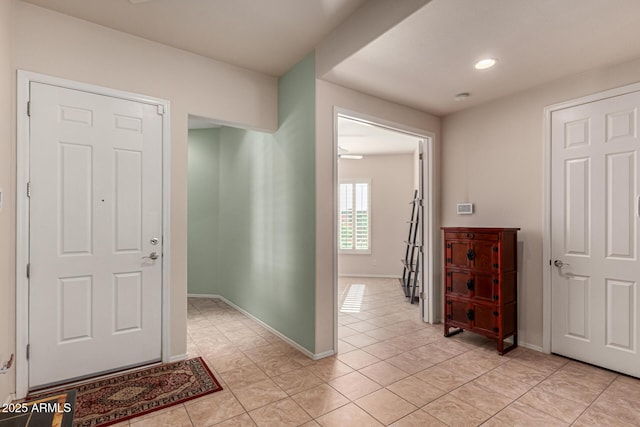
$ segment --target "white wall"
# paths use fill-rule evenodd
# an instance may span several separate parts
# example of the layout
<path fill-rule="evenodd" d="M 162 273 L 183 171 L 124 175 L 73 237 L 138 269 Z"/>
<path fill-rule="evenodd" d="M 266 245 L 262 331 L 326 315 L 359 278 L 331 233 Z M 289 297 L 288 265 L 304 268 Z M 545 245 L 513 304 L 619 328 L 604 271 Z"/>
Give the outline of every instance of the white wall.
<path fill-rule="evenodd" d="M 334 237 L 336 232 L 334 222 L 334 188 L 333 184 L 334 170 L 334 106 L 370 116 L 385 121 L 389 121 L 435 135 L 435 157 L 437 165 L 440 153 L 439 146 L 440 121 L 438 117 L 404 106 L 352 90 L 321 80 L 316 80 L 316 265 L 316 353 L 333 350 L 334 306 L 333 284 L 335 268 L 334 255 Z M 434 175 L 438 176 L 437 168 Z M 438 188 L 437 181 L 434 188 Z"/>
<path fill-rule="evenodd" d="M 338 275 L 353 276 L 383 276 L 402 277 L 402 265 L 399 260 L 405 256 L 406 244 L 403 243 L 408 237 L 408 224 L 411 214 L 411 207 L 408 203 L 412 200 L 414 189 L 414 154 L 404 154 L 400 155 L 384 155 L 366 156 L 360 160 L 341 159 L 338 164 L 339 180 L 358 179 L 371 179 L 371 254 L 340 254 L 338 260 Z"/>
<path fill-rule="evenodd" d="M 0 11 L 0 58 L 2 62 L 0 85 L 3 96 L 7 91 L 7 82 L 15 81 L 15 68 L 166 99 L 171 102 L 171 275 L 170 326 L 171 354 L 178 356 L 186 353 L 187 217 L 187 120 L 190 113 L 249 128 L 273 131 L 277 128 L 277 79 L 138 38 L 15 0 L 2 0 Z M 0 254 L 2 288 L 11 298 L 0 298 L 0 357 L 15 347 L 12 340 L 5 340 L 2 331 L 6 328 L 12 335 L 14 328 L 12 294 L 15 284 L 12 274 L 4 271 L 10 267 L 12 257 L 4 252 L 14 253 L 15 239 L 10 231 L 15 227 L 15 221 L 7 216 L 15 210 L 12 180 L 15 174 L 15 139 L 11 137 L 5 120 L 6 114 L 0 114 L 0 183 L 8 192 L 7 203 L 0 217 L 0 230 L 2 234 Z M 6 41 L 13 37 L 14 46 L 13 69 L 9 78 L 6 71 Z M 14 30 L 12 35 L 7 24 L 10 6 L 14 8 Z M 5 100 L 15 104 L 15 95 L 1 97 L 0 113 L 6 110 Z M 4 378 L 0 378 L 0 392 L 5 390 Z"/>
<path fill-rule="evenodd" d="M 12 85 L 13 78 L 12 67 L 12 13 L 13 3 L 9 1 L 0 1 L 0 187 L 2 191 L 4 200 L 2 209 L 0 213 L 0 368 L 9 358 L 11 353 L 15 352 L 15 313 L 14 309 L 15 293 L 14 269 L 15 259 L 14 205 L 15 169 L 14 161 L 15 151 L 12 134 L 12 113 L 15 97 Z M 15 376 L 15 368 L 7 375 L 0 375 L 0 404 L 14 391 Z"/>
<path fill-rule="evenodd" d="M 616 87 L 640 81 L 640 59 L 630 62 L 586 72 L 546 84 L 491 103 L 445 117 L 442 122 L 442 226 L 513 226 L 521 228 L 518 240 L 522 242 L 519 291 L 519 329 L 525 334 L 519 338 L 530 345 L 542 347 L 543 310 L 542 299 L 542 265 L 549 260 L 542 260 L 543 215 L 543 110 L 546 106 Z M 462 201 L 475 202 L 476 213 L 469 216 L 459 216 L 455 214 L 456 203 Z"/>

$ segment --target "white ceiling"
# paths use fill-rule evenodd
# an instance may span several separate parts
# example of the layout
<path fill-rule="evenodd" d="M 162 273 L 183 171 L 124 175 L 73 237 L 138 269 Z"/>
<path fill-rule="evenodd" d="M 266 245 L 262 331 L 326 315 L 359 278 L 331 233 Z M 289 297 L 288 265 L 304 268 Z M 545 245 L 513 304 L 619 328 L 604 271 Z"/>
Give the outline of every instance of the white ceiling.
<path fill-rule="evenodd" d="M 640 0 L 433 0 L 412 15 L 356 52 L 322 77 L 338 84 L 438 115 L 445 115 L 575 73 L 640 57 Z M 128 0 L 22 0 L 102 25 L 192 52 L 275 76 L 281 75 L 316 46 L 352 13 L 370 16 L 357 9 L 368 1 L 363 0 L 153 0 L 134 5 Z M 498 63 L 493 69 L 481 71 L 473 70 L 474 61 L 486 56 L 498 57 Z M 452 99 L 459 92 L 468 92 L 472 95 L 465 101 L 457 102 Z"/>
<path fill-rule="evenodd" d="M 128 0 L 22 0 L 27 2 L 134 35 L 215 59 L 275 76 L 280 76 L 305 56 L 330 32 L 366 0 L 155 0 L 134 4 Z"/>
<path fill-rule="evenodd" d="M 640 0 L 433 0 L 420 10 L 333 69 L 325 78 L 335 83 L 439 115 L 444 115 L 585 70 L 640 57 Z M 488 70 L 478 71 L 473 68 L 474 63 L 484 57 L 498 58 L 497 66 Z M 455 102 L 454 95 L 467 91 L 472 95 L 465 101 Z"/>

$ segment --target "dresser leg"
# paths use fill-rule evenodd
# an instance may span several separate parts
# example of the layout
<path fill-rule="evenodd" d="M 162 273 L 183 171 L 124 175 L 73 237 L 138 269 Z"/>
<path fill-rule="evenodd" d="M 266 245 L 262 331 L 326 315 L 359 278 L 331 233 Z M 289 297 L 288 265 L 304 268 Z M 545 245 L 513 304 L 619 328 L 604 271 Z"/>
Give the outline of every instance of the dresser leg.
<path fill-rule="evenodd" d="M 497 342 L 497 346 L 498 354 L 502 356 L 503 355 L 509 352 L 517 347 L 517 335 L 513 335 L 513 343 L 509 346 L 505 348 L 504 345 L 504 341 L 502 340 L 498 340 Z"/>
<path fill-rule="evenodd" d="M 457 334 L 463 332 L 463 329 L 461 328 L 455 328 L 452 330 L 451 331 L 452 328 L 445 325 L 445 329 L 444 334 L 445 337 L 449 337 Z"/>

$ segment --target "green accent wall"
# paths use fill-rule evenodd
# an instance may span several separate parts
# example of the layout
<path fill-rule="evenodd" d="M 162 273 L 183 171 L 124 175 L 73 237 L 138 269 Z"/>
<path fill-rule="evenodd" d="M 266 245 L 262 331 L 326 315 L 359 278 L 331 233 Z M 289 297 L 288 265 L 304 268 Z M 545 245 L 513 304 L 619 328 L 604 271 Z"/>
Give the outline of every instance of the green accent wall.
<path fill-rule="evenodd" d="M 315 54 L 311 53 L 279 80 L 279 127 L 275 134 L 224 127 L 208 132 L 207 137 L 211 147 L 203 149 L 199 138 L 205 131 L 191 131 L 189 142 L 189 293 L 219 294 L 310 351 L 315 349 L 315 67 Z M 208 231 L 211 222 L 217 219 L 217 231 Z M 207 249 L 213 250 L 211 260 L 203 255 Z M 192 160 L 192 151 L 194 156 L 203 154 L 203 159 Z M 214 240 L 215 249 L 210 249 L 208 239 Z M 204 221 L 207 212 L 211 212 L 211 219 Z M 217 183 L 217 191 L 210 188 Z M 217 175 L 210 170 L 217 169 Z"/>
<path fill-rule="evenodd" d="M 219 195 L 220 169 L 218 164 L 220 147 L 219 140 L 219 129 L 204 129 L 202 130 L 190 130 L 188 140 L 188 293 L 193 294 L 217 294 L 219 255 Z"/>

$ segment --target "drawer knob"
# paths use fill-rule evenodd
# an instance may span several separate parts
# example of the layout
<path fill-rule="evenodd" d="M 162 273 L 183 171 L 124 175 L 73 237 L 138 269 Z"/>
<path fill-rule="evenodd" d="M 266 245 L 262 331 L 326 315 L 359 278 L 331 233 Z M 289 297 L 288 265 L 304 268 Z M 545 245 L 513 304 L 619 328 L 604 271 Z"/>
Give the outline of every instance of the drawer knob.
<path fill-rule="evenodd" d="M 452 291 L 452 287 L 447 287 L 446 290 L 450 292 Z"/>
<path fill-rule="evenodd" d="M 469 249 L 466 254 L 468 260 L 473 260 L 475 258 L 475 254 L 473 250 L 474 249 Z"/>
<path fill-rule="evenodd" d="M 466 314 L 468 319 L 468 320 L 473 321 L 474 319 L 474 311 L 472 310 L 468 310 Z"/>
<path fill-rule="evenodd" d="M 469 279 L 466 283 L 467 289 L 471 291 L 475 290 L 474 289 L 474 281 L 473 279 Z"/>
<path fill-rule="evenodd" d="M 473 239 L 475 237 L 473 233 L 467 233 L 466 236 L 466 238 L 471 239 Z"/>

